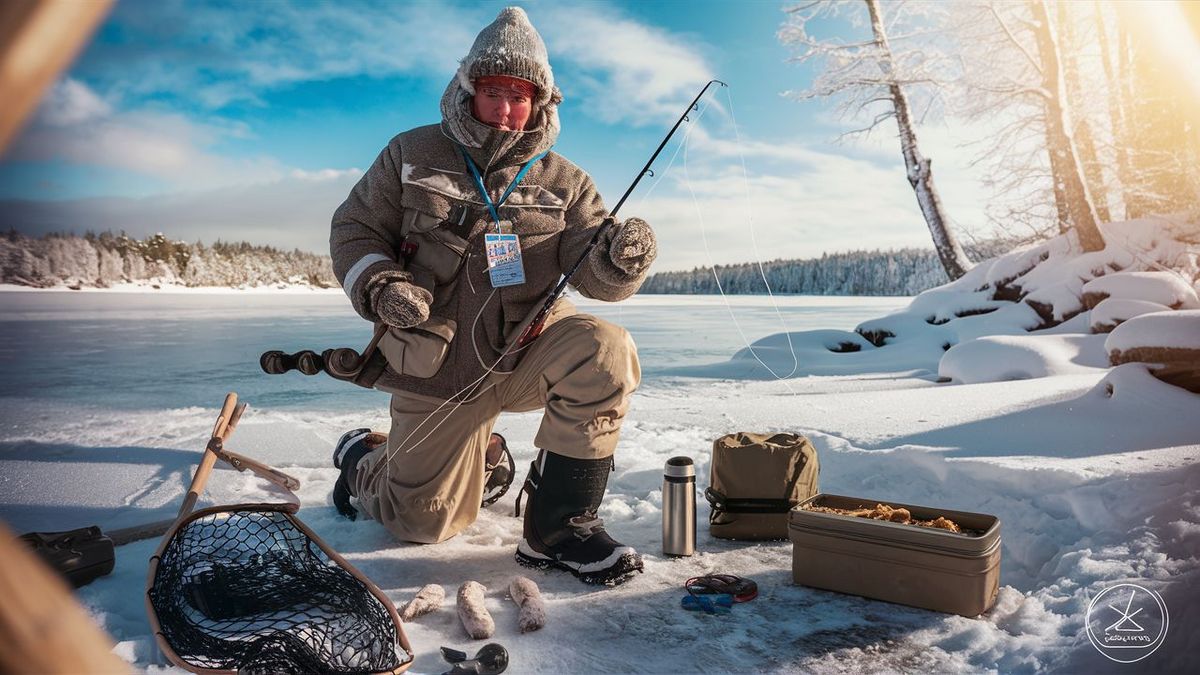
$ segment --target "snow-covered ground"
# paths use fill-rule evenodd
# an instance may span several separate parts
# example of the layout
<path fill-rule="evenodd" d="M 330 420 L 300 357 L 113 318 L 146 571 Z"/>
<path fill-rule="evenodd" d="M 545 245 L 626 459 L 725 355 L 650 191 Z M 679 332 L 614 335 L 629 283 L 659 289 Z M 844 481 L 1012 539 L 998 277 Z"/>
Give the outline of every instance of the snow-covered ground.
<path fill-rule="evenodd" d="M 632 403 L 603 511 L 610 532 L 646 555 L 646 573 L 617 588 L 587 588 L 565 573 L 532 573 L 548 603 L 548 626 L 532 634 L 519 634 L 516 606 L 503 596 L 512 575 L 529 573 L 511 559 L 522 528 L 511 514 L 516 488 L 458 537 L 435 547 L 396 543 L 376 522 L 341 520 L 328 501 L 336 472 L 327 464 L 330 445 L 343 430 L 366 423 L 386 429 L 385 396 L 365 392 L 347 400 L 295 374 L 275 379 L 251 375 L 253 350 L 286 344 L 203 347 L 208 336 L 176 329 L 173 346 L 147 344 L 109 359 L 112 398 L 97 395 L 107 359 L 72 361 L 63 388 L 73 376 L 90 395 L 57 397 L 35 388 L 0 388 L 0 515 L 17 531 L 97 524 L 109 528 L 168 517 L 177 506 L 233 373 L 250 408 L 228 446 L 300 477 L 301 517 L 402 606 L 423 584 L 441 583 L 449 593 L 472 578 L 486 585 L 498 641 L 510 650 L 513 672 L 941 671 L 1121 671 L 1091 647 L 1083 629 L 1089 598 L 1117 582 L 1133 581 L 1161 592 L 1170 611 L 1170 631 L 1163 645 L 1139 669 L 1196 671 L 1200 639 L 1200 396 L 1158 381 L 1138 362 L 1109 368 L 1104 335 L 1089 334 L 1087 311 L 1051 330 L 1025 333 L 1035 316 L 1026 303 L 998 303 L 993 314 L 973 314 L 986 301 L 961 293 L 907 300 L 786 298 L 776 312 L 769 298 L 703 298 L 639 297 L 617 306 L 584 303 L 584 308 L 628 325 L 641 346 L 646 381 Z M 713 438 L 738 430 L 804 432 L 820 451 L 823 491 L 997 515 L 1002 521 L 1001 591 L 995 608 L 977 619 L 951 616 L 792 585 L 789 542 L 741 543 L 712 539 L 706 534 L 707 505 L 700 498 L 698 555 L 680 560 L 661 556 L 661 474 L 667 457 L 692 455 L 704 488 Z M 80 598 L 140 670 L 160 668 L 141 601 L 146 562 L 157 542 L 148 541 L 119 548 L 116 571 L 79 591 Z M 188 314 L 198 325 L 219 316 L 222 336 L 238 329 L 246 341 L 279 339 L 266 324 L 304 315 L 291 329 L 357 342 L 329 326 L 351 317 L 324 304 L 277 307 L 265 296 Z M 685 578 L 714 571 L 755 578 L 761 596 L 721 617 L 686 612 L 678 606 Z M 441 673 L 440 645 L 475 652 L 448 600 L 446 608 L 404 626 L 417 654 L 413 672 Z M 0 294 L 4 338 L 31 331 L 51 340 L 70 324 L 64 311 L 19 294 Z M 251 475 L 219 470 L 203 501 L 225 503 L 283 499 L 280 493 Z M 140 298 L 124 298 L 123 310 L 94 308 L 85 323 L 104 336 L 118 335 L 103 317 L 130 314 L 138 325 L 181 320 L 166 307 L 139 308 Z M 539 415 L 503 415 L 496 429 L 507 436 L 523 477 Z M 183 360 L 190 345 L 205 357 L 184 363 L 198 382 L 179 383 L 180 395 L 160 379 L 187 379 L 153 356 L 160 348 Z M 12 346 L 0 349 L 5 369 L 52 376 L 51 356 L 26 366 Z M 894 335 L 879 347 L 848 330 L 865 321 Z M 158 393 L 158 403 L 127 391 L 144 386 Z M 155 366 L 133 376 L 139 353 Z M 859 347 L 855 353 L 831 352 L 845 341 Z"/>

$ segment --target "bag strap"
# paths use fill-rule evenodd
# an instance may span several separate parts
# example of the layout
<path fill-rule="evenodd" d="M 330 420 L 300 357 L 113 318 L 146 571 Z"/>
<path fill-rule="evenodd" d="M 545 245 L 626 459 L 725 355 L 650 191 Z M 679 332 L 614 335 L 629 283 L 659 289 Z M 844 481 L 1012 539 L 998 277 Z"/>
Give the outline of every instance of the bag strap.
<path fill-rule="evenodd" d="M 791 499 L 797 485 L 807 464 L 807 460 L 801 451 L 800 456 L 795 463 L 793 472 L 784 493 L 785 497 L 776 499 L 768 498 L 731 498 L 711 487 L 705 489 L 705 496 L 712 508 L 710 514 L 710 523 L 723 513 L 768 514 L 776 514 L 785 513 L 801 501 Z"/>
<path fill-rule="evenodd" d="M 714 522 L 717 517 L 724 513 L 767 514 L 778 514 L 787 512 L 798 503 L 788 499 L 746 498 L 730 498 L 709 486 L 704 493 L 711 506 L 710 523 Z"/>

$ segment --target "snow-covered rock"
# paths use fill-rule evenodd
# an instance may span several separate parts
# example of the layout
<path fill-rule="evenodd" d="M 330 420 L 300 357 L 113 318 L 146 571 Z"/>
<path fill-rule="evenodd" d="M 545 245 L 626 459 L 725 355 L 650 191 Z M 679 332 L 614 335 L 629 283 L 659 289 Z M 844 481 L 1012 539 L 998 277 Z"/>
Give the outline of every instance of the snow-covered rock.
<path fill-rule="evenodd" d="M 1060 323 L 1080 313 L 1085 310 L 1084 304 L 1081 298 L 1083 285 L 1076 279 L 1071 279 L 1058 284 L 1048 285 L 1031 292 L 1024 297 L 1024 302 L 1034 308 L 1048 325 Z"/>
<path fill-rule="evenodd" d="M 982 262 L 960 279 L 918 295 L 906 309 L 861 323 L 855 331 L 876 347 L 892 350 L 903 344 L 909 354 L 929 354 L 937 345 L 948 351 L 938 369 L 938 375 L 962 382 L 1046 376 L 1072 370 L 1062 363 L 1080 364 L 1071 357 L 1063 357 L 1062 342 L 987 339 L 976 347 L 966 347 L 971 341 L 994 336 L 1023 336 L 1029 333 L 1065 335 L 1106 331 L 1132 317 L 1170 307 L 1185 308 L 1200 307 L 1200 300 L 1188 279 L 1200 275 L 1196 254 L 1180 241 L 1179 232 L 1191 238 L 1200 227 L 1176 218 L 1154 217 L 1103 226 L 1107 247 L 1099 252 L 1081 252 L 1068 234 Z M 853 369 L 856 354 L 841 361 Z M 1096 360 L 1088 356 L 1085 367 L 1092 367 Z M 913 350 L 915 343 L 924 344 L 925 350 Z M 1094 308 L 1090 315 L 1082 314 L 1086 308 Z"/>
<path fill-rule="evenodd" d="M 1121 272 L 1100 277 L 1087 282 L 1083 287 L 1083 303 L 1093 309 L 1105 298 L 1148 301 L 1176 309 L 1191 309 L 1200 308 L 1200 300 L 1189 282 L 1178 273 L 1166 271 L 1144 271 L 1140 272 Z"/>
<path fill-rule="evenodd" d="M 1089 328 L 1092 333 L 1109 333 L 1118 325 L 1134 317 L 1145 314 L 1170 310 L 1167 306 L 1151 301 L 1109 297 L 1102 300 L 1092 308 L 1089 314 Z"/>
<path fill-rule="evenodd" d="M 1182 310 L 1145 314 L 1129 320 L 1117 327 L 1108 337 L 1105 344 L 1112 365 L 1140 362 L 1154 365 L 1150 371 L 1156 378 L 1195 393 L 1200 393 L 1200 310 Z"/>
<path fill-rule="evenodd" d="M 1113 365 L 1134 361 L 1156 362 L 1156 357 L 1172 360 L 1191 359 L 1200 364 L 1200 310 L 1181 310 L 1140 315 L 1123 323 L 1109 334 L 1104 344 Z"/>
<path fill-rule="evenodd" d="M 939 376 L 958 383 L 994 382 L 1037 378 L 1058 375 L 1093 372 L 1108 367 L 1107 355 L 1103 348 L 1104 336 L 1082 335 L 1030 335 L 1010 336 L 1002 335 L 978 338 L 953 347 L 946 352 L 939 365 Z"/>

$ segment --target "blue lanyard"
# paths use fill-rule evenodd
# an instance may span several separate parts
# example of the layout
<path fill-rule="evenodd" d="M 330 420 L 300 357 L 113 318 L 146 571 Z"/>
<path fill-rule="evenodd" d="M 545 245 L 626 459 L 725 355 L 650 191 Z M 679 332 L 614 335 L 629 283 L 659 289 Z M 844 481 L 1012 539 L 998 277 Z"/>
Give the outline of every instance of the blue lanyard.
<path fill-rule="evenodd" d="M 493 203 L 484 185 L 481 174 L 473 161 L 467 153 L 465 149 L 460 146 L 460 151 L 473 177 L 477 189 L 498 227 L 500 220 L 497 208 L 505 202 L 532 165 L 545 156 L 550 150 L 543 151 L 523 165 L 501 197 L 498 202 Z"/>

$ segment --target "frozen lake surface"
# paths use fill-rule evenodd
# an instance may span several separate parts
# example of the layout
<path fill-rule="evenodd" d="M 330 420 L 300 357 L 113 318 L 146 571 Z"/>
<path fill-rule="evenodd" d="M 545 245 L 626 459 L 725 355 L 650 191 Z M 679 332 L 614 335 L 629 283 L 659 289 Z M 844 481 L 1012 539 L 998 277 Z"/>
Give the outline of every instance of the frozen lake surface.
<path fill-rule="evenodd" d="M 516 487 L 460 535 L 435 547 L 399 543 L 372 521 L 339 518 L 328 498 L 337 472 L 328 464 L 331 444 L 348 427 L 387 428 L 386 395 L 318 377 L 266 376 L 257 367 L 261 350 L 365 345 L 370 329 L 337 293 L 194 293 L 0 292 L 0 515 L 14 531 L 59 530 L 94 524 L 106 529 L 160 520 L 176 513 L 225 392 L 236 391 L 251 407 L 228 446 L 297 476 L 302 519 L 401 606 L 424 584 L 441 583 L 450 599 L 463 581 L 480 581 L 514 672 L 1116 672 L 1121 668 L 1092 649 L 1084 630 L 1089 600 L 1109 585 L 1134 581 L 1159 590 L 1171 612 L 1170 635 L 1145 666 L 1163 671 L 1195 672 L 1200 643 L 1200 430 L 1200 396 L 1157 381 L 1138 363 L 1110 369 L 1092 354 L 1100 335 L 1038 336 L 1052 345 L 1091 345 L 1046 377 L 965 384 L 936 383 L 942 338 L 836 355 L 826 347 L 855 337 L 845 330 L 908 305 L 902 298 L 778 298 L 778 316 L 768 298 L 645 296 L 616 305 L 581 303 L 581 308 L 627 326 L 638 343 L 645 381 L 631 403 L 601 514 L 613 536 L 643 552 L 646 572 L 616 589 L 586 588 L 567 574 L 531 573 L 512 561 L 522 522 L 512 516 Z M 792 431 L 808 435 L 819 452 L 823 492 L 998 515 L 1002 522 L 1001 586 L 995 608 L 976 618 L 946 615 L 792 584 L 790 543 L 714 540 L 707 531 L 708 504 L 699 499 L 697 556 L 676 560 L 661 555 L 662 469 L 669 456 L 694 456 L 701 489 L 706 486 L 713 438 L 735 431 Z M 118 548 L 116 570 L 79 591 L 80 599 L 117 643 L 117 653 L 142 671 L 159 672 L 164 661 L 154 646 L 142 601 L 147 561 L 158 542 L 143 541 Z M 680 609 L 681 583 L 690 576 L 718 572 L 752 577 L 761 595 L 725 616 L 702 616 Z M 450 602 L 441 610 L 404 626 L 417 654 L 412 673 L 445 671 L 436 649 L 444 645 L 474 653 L 481 643 L 466 639 Z M 222 467 L 214 473 L 200 505 L 283 501 L 287 497 L 264 481 Z M 547 604 L 547 628 L 523 636 L 504 590 L 517 573 L 537 581 Z M 509 440 L 521 480 L 532 457 L 540 412 L 503 415 L 496 426 Z M 792 351 L 801 355 L 800 376 L 781 381 L 766 378 L 740 349 L 758 340 L 760 358 L 788 372 Z M 934 327 L 917 315 L 909 319 L 926 332 L 993 321 L 977 315 Z"/>
<path fill-rule="evenodd" d="M 0 292 L 0 367 L 6 375 L 0 382 L 0 399 L 56 401 L 124 408 L 209 406 L 227 391 L 235 391 L 259 407 L 351 410 L 360 406 L 379 407 L 384 396 L 323 377 L 267 376 L 257 366 L 260 353 L 275 348 L 290 352 L 347 346 L 361 349 L 370 339 L 372 326 L 355 314 L 341 292 L 256 294 L 66 292 Z M 582 309 L 625 326 L 637 341 L 646 387 L 668 368 L 721 362 L 745 345 L 738 329 L 751 341 L 773 333 L 821 328 L 853 329 L 858 322 L 906 305 L 906 298 L 813 297 L 777 297 L 778 315 L 766 296 L 733 296 L 727 303 L 713 296 L 639 296 L 618 305 L 575 299 Z"/>

